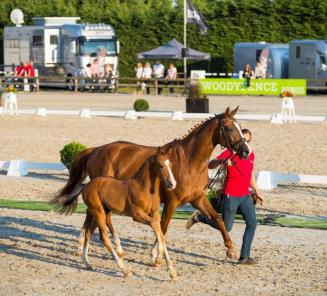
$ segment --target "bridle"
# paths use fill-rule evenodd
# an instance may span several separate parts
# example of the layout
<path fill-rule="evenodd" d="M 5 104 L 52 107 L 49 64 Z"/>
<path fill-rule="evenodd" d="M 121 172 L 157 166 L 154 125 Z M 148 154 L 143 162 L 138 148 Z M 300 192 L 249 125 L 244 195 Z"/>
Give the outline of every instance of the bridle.
<path fill-rule="evenodd" d="M 204 188 L 204 190 L 211 187 L 211 186 L 214 181 L 224 168 L 225 167 L 228 160 L 229 159 L 232 161 L 236 156 L 241 148 L 243 143 L 247 140 L 242 136 L 242 138 L 236 142 L 231 144 L 231 140 L 229 135 L 227 134 L 225 129 L 222 123 L 222 119 L 220 117 L 218 124 L 219 132 L 218 139 L 222 135 L 224 139 L 226 144 L 226 148 L 230 151 L 230 155 L 225 159 L 221 166 L 217 171 L 215 175 L 208 183 Z M 235 151 L 235 146 L 239 145 L 237 149 Z M 241 171 L 239 171 L 241 175 L 243 175 Z M 237 152 L 234 155 L 233 151 Z M 221 148 L 223 148 L 223 147 L 220 143 Z"/>
<path fill-rule="evenodd" d="M 241 139 L 234 143 L 231 143 L 231 140 L 229 135 L 227 134 L 225 129 L 222 123 L 222 119 L 219 119 L 219 124 L 218 122 L 219 130 L 219 138 L 221 134 L 222 135 L 224 139 L 226 144 L 226 148 L 231 151 L 235 151 L 236 153 L 237 154 L 241 148 L 243 143 L 245 142 L 245 139 L 242 135 Z M 236 150 L 235 148 L 238 144 L 238 148 Z M 220 145 L 222 146 L 221 143 Z"/>

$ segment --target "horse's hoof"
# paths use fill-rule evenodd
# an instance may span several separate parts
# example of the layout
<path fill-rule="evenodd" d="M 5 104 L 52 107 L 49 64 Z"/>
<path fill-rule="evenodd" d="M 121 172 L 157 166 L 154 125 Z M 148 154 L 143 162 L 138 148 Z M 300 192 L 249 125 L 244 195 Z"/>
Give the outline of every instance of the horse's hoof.
<path fill-rule="evenodd" d="M 94 271 L 94 269 L 91 265 L 87 265 L 86 268 L 86 269 L 90 271 Z"/>
<path fill-rule="evenodd" d="M 236 250 L 233 246 L 233 248 L 227 250 L 226 252 L 226 256 L 231 259 L 237 259 L 237 255 Z"/>
<path fill-rule="evenodd" d="M 175 275 L 171 275 L 171 280 L 174 281 L 178 281 L 178 278 L 177 274 Z"/>
<path fill-rule="evenodd" d="M 130 276 L 132 276 L 133 273 L 132 272 L 128 270 L 129 271 L 127 271 L 123 273 L 125 279 L 126 278 Z"/>
<path fill-rule="evenodd" d="M 161 261 L 160 263 L 158 262 L 151 262 L 150 266 L 153 267 L 157 268 L 161 267 Z"/>
<path fill-rule="evenodd" d="M 75 255 L 78 257 L 81 257 L 82 255 L 82 251 L 77 251 Z"/>
<path fill-rule="evenodd" d="M 125 256 L 124 252 L 122 251 L 117 251 L 117 254 L 120 258 L 124 258 Z"/>

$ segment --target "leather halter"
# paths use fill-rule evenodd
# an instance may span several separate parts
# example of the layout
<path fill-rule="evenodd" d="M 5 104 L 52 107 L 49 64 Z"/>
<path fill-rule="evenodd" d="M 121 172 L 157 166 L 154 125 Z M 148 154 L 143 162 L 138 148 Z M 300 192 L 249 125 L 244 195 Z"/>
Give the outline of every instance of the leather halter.
<path fill-rule="evenodd" d="M 242 135 L 242 138 L 236 142 L 235 143 L 231 143 L 231 140 L 224 127 L 222 124 L 222 119 L 220 119 L 219 122 L 218 127 L 219 125 L 219 135 L 222 135 L 224 139 L 226 144 L 226 149 L 227 147 L 230 151 L 236 151 L 234 152 L 238 153 L 241 148 L 243 143 L 245 142 L 245 139 Z M 239 145 L 237 149 L 235 150 L 235 148 L 238 144 Z M 222 146 L 221 143 L 220 145 Z"/>

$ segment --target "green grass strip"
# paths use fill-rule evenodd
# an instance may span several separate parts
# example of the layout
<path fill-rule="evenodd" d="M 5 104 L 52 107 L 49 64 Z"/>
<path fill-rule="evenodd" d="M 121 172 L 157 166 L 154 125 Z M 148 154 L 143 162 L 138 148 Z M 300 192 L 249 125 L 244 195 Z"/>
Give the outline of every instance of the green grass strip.
<path fill-rule="evenodd" d="M 294 218 L 284 217 L 280 217 L 275 220 L 275 223 L 285 226 L 291 227 L 308 228 L 318 229 L 327 230 L 327 220 L 317 219 L 309 218 L 311 219 L 305 218 Z"/>
<path fill-rule="evenodd" d="M 272 222 L 269 224 L 276 224 L 284 226 L 294 227 L 307 228 L 320 229 L 327 230 L 327 220 L 315 219 L 298 218 L 278 217 L 278 218 L 269 220 Z M 49 211 L 54 210 L 54 207 L 43 201 L 26 201 L 16 200 L 0 199 L 0 208 L 17 209 L 23 210 L 40 211 Z M 175 219 L 188 219 L 192 213 L 188 211 L 176 211 L 173 217 Z M 82 214 L 86 213 L 86 208 L 85 204 L 78 204 L 77 208 L 75 212 Z M 265 215 L 257 214 L 257 219 L 259 223 L 265 218 Z M 236 215 L 236 220 L 243 220 L 240 215 Z"/>

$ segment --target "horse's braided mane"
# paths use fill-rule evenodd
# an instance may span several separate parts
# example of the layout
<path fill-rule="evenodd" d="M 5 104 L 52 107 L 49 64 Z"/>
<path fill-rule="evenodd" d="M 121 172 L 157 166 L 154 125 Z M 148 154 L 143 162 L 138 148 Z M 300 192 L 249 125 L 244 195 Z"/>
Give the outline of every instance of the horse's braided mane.
<path fill-rule="evenodd" d="M 210 122 L 214 119 L 221 117 L 224 114 L 215 114 L 214 116 L 207 118 L 207 119 L 200 122 L 196 124 L 190 129 L 188 131 L 185 135 L 180 138 L 177 138 L 173 141 L 181 141 L 187 137 L 192 134 L 196 134 L 196 133 L 200 132 L 201 129 Z M 172 141 L 171 143 L 173 143 Z"/>

